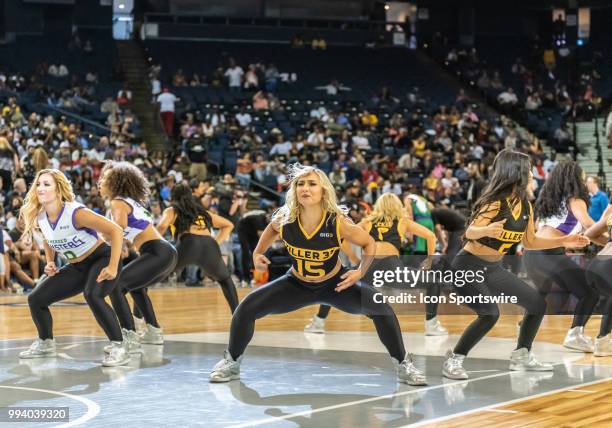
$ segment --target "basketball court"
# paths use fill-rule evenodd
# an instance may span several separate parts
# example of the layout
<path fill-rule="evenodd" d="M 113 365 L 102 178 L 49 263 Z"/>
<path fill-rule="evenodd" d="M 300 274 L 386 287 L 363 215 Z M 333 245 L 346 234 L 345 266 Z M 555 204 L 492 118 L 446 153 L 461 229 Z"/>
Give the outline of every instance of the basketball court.
<path fill-rule="evenodd" d="M 0 407 L 69 407 L 70 422 L 53 426 L 150 426 L 159 425 L 225 427 L 270 426 L 288 427 L 355 426 L 552 426 L 608 426 L 612 421 L 612 357 L 598 358 L 567 350 L 560 345 L 570 318 L 563 316 L 546 316 L 534 349 L 540 360 L 555 363 L 554 373 L 509 372 L 508 357 L 514 346 L 517 315 L 504 315 L 492 333 L 476 347 L 465 365 L 471 379 L 455 382 L 441 377 L 442 357 L 471 318 L 470 314 L 440 316 L 451 336 L 424 337 L 421 315 L 399 315 L 407 349 L 415 354 L 416 365 L 425 369 L 430 384 L 420 388 L 397 383 L 393 366 L 367 318 L 332 312 L 328 321 L 328 331 L 323 335 L 302 332 L 315 307 L 260 320 L 242 365 L 241 380 L 223 384 L 210 384 L 207 377 L 213 365 L 219 360 L 228 341 L 229 312 L 218 288 L 163 288 L 150 291 L 166 333 L 164 346 L 144 345 L 143 355 L 135 355 L 127 366 L 108 368 L 99 366 L 106 341 L 87 308 L 78 297 L 53 309 L 59 358 L 19 360 L 18 353 L 29 346 L 35 334 L 24 296 L 3 296 L 0 306 L 3 339 L 0 350 Z M 598 324 L 597 316 L 589 324 L 594 327 Z"/>

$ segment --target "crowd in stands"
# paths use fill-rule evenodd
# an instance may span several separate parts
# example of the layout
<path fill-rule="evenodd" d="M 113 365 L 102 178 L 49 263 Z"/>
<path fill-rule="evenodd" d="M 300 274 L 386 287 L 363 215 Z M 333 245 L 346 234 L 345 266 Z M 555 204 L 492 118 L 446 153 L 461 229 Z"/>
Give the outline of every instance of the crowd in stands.
<path fill-rule="evenodd" d="M 365 102 L 342 101 L 333 97 L 340 92 L 352 90 L 331 76 L 328 85 L 317 88 L 326 92 L 324 100 L 289 99 L 277 92 L 278 84 L 290 83 L 297 76 L 285 75 L 273 64 L 255 63 L 242 68 L 240 62 L 228 56 L 209 77 L 198 73 L 188 77 L 178 68 L 162 86 L 161 65 L 155 63 L 150 72 L 154 100 L 162 105 L 162 122 L 167 133 L 176 138 L 176 149 L 169 157 L 148 154 L 145 142 L 139 142 L 133 131 L 138 121 L 130 111 L 132 94 L 127 86 L 95 105 L 111 131 L 102 136 L 94 136 L 64 116 L 22 111 L 17 98 L 9 97 L 1 107 L 0 138 L 0 175 L 2 179 L 3 218 L 7 233 L 17 242 L 19 226 L 15 218 L 24 193 L 37 169 L 57 166 L 71 178 L 79 200 L 102 214 L 106 209 L 95 185 L 105 159 L 126 160 L 144 169 L 152 185 L 151 212 L 156 220 L 169 202 L 172 189 L 179 182 L 187 181 L 205 206 L 231 220 L 236 226 L 255 209 L 268 214 L 282 202 L 288 164 L 296 162 L 321 167 L 329 176 L 341 202 L 347 205 L 354 222 L 366 215 L 379 195 L 390 191 L 402 197 L 409 193 L 421 194 L 434 206 L 468 210 L 485 182 L 496 152 L 509 147 L 531 155 L 535 182 L 541 186 L 556 160 L 547 156 L 537 135 L 517 125 L 515 109 L 533 112 L 546 106 L 566 115 L 578 102 L 566 93 L 561 79 L 552 79 L 556 69 L 548 63 L 543 76 L 537 63 L 517 61 L 510 71 L 520 77 L 521 87 L 506 85 L 502 73 L 487 68 L 475 51 L 450 49 L 445 60 L 463 70 L 480 90 L 494 92 L 503 114 L 493 114 L 471 99 L 467 91 L 459 88 L 453 103 L 435 102 L 415 85 L 405 94 L 384 85 Z M 237 103 L 206 105 L 191 103 L 172 94 L 179 87 L 207 86 L 226 89 L 230 92 L 249 92 L 253 97 Z M 81 80 L 73 79 L 76 86 L 59 94 L 46 93 L 44 87 L 38 88 L 50 104 L 61 99 L 75 108 L 97 101 L 87 90 L 95 87 L 95 72 Z M 252 274 L 241 269 L 240 239 L 234 234 L 231 242 L 221 248 L 233 272 L 247 284 Z M 7 74 L 0 84 L 28 87 L 36 79 Z M 11 256 L 33 283 L 36 279 L 30 259 Z M 573 138 L 561 127 L 554 136 L 568 146 Z M 199 282 L 192 272 L 186 275 L 188 284 Z M 539 80 L 548 76 L 555 91 Z M 15 277 L 24 286 L 32 285 L 21 277 Z"/>
<path fill-rule="evenodd" d="M 170 85 L 174 87 L 201 87 L 220 88 L 225 87 L 233 91 L 239 92 L 243 89 L 253 91 L 264 90 L 268 92 L 275 92 L 280 82 L 289 83 L 297 81 L 297 73 L 280 72 L 274 63 L 265 64 L 264 61 L 248 64 L 244 69 L 232 58 L 230 57 L 219 63 L 212 73 L 208 76 L 202 73 L 194 72 L 189 78 L 180 67 L 172 73 Z M 157 64 L 151 67 L 150 75 L 153 96 L 158 95 L 161 91 L 160 75 L 161 71 L 161 65 Z"/>
<path fill-rule="evenodd" d="M 602 102 L 602 96 L 596 90 L 596 83 L 603 78 L 597 68 L 601 62 L 601 53 L 595 49 L 588 67 L 577 73 L 572 64 L 575 60 L 569 58 L 577 54 L 565 45 L 559 46 L 549 45 L 535 37 L 523 52 L 523 56 L 516 56 L 511 63 L 502 60 L 494 49 L 482 53 L 476 48 L 446 47 L 444 60 L 445 64 L 459 76 L 463 82 L 475 88 L 502 112 L 511 116 L 532 129 L 541 136 L 549 139 L 549 144 L 559 153 L 577 153 L 577 147 L 573 146 L 573 138 L 569 124 L 572 120 L 592 120 Z"/>

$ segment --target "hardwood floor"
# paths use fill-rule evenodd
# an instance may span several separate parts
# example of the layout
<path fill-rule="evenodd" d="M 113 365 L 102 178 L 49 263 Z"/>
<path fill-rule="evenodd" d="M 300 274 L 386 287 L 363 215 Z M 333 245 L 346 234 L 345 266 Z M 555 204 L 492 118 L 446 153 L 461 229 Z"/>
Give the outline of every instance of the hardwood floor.
<path fill-rule="evenodd" d="M 154 305 L 158 319 L 165 333 L 180 333 L 210 331 L 228 331 L 231 314 L 219 288 L 165 288 L 151 290 L 150 295 Z M 0 300 L 0 339 L 31 337 L 35 336 L 36 330 L 31 319 L 26 296 L 2 296 Z M 66 301 L 82 304 L 52 308 L 55 335 L 73 334 L 99 336 L 103 334 L 81 296 Z M 301 330 L 316 311 L 316 307 L 308 307 L 288 314 L 270 316 L 258 321 L 257 326 L 258 330 L 289 331 Z M 364 316 L 356 316 L 332 310 L 325 328 L 334 331 L 375 331 L 372 322 Z M 562 341 L 571 323 L 571 316 L 546 316 L 536 340 L 557 343 Z M 489 336 L 508 338 L 516 336 L 516 325 L 521 315 L 503 315 Z M 452 334 L 460 334 L 468 323 L 475 318 L 467 311 L 462 315 L 441 315 L 439 318 Z M 419 314 L 412 315 L 398 315 L 402 329 L 406 332 L 418 332 L 423 330 L 423 316 Z M 593 316 L 586 329 L 588 334 L 594 335 L 598 333 L 600 316 Z M 238 289 L 241 300 L 251 289 Z"/>
<path fill-rule="evenodd" d="M 454 418 L 443 422 L 424 425 L 429 428 L 457 428 L 486 426 L 498 428 L 513 427 L 528 427 L 549 428 L 608 427 L 612 426 L 612 381 L 606 381 L 579 388 L 570 388 L 565 391 L 524 400 L 510 405 L 501 406 L 471 414 Z"/>
<path fill-rule="evenodd" d="M 576 390 L 569 390 L 461 416 L 427 426 L 448 428 L 469 426 L 522 427 L 530 426 L 545 427 L 597 427 L 612 426 L 612 381 L 606 381 Z M 223 332 L 228 330 L 231 318 L 230 311 L 219 288 L 167 288 L 151 290 L 150 294 L 160 323 L 166 333 Z M 103 336 L 103 334 L 81 296 L 68 300 L 76 305 L 52 308 L 55 335 L 64 335 Z M 27 306 L 27 298 L 23 296 L 1 296 L 0 301 L 0 338 L 5 339 L 33 337 L 37 334 Z M 272 331 L 300 331 L 316 311 L 316 307 L 309 307 L 287 314 L 270 316 L 258 321 L 256 329 Z M 374 331 L 373 323 L 364 316 L 355 316 L 332 310 L 326 328 L 332 331 Z M 571 323 L 571 316 L 546 316 L 536 339 L 543 342 L 561 343 Z M 511 338 L 516 337 L 516 324 L 521 315 L 503 315 L 489 336 Z M 468 313 L 460 315 L 443 315 L 439 318 L 452 334 L 459 334 L 475 317 Z M 404 332 L 420 332 L 423 328 L 423 314 L 399 315 L 401 327 Z M 594 364 L 612 365 L 612 357 L 595 359 L 588 355 L 576 363 L 589 365 Z M 597 336 L 600 316 L 594 316 L 586 328 L 588 335 Z M 241 299 L 250 289 L 239 289 Z"/>

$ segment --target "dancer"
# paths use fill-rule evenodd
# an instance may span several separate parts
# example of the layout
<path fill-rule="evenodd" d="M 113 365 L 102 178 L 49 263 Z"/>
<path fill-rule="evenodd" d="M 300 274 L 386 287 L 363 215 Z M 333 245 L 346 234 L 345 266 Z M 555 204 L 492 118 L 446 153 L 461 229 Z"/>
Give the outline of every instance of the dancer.
<path fill-rule="evenodd" d="M 595 341 L 593 353 L 595 357 L 599 357 L 612 356 L 612 337 L 611 333 L 612 327 L 612 204 L 610 204 L 603 213 L 599 221 L 592 226 L 585 232 L 585 236 L 590 237 L 602 236 L 607 228 L 608 236 L 608 242 L 605 246 L 590 263 L 587 268 L 587 279 L 590 284 L 594 285 L 604 298 L 602 309 L 602 316 L 599 333 Z"/>
<path fill-rule="evenodd" d="M 414 194 L 408 194 L 404 199 L 404 205 L 408 214 L 408 218 L 418 224 L 430 231 L 435 233 L 435 224 L 429 202 L 422 196 Z M 425 325 L 425 335 L 430 336 L 439 336 L 448 334 L 447 329 L 443 327 L 437 318 L 438 303 L 430 303 L 433 297 L 439 296 L 441 291 L 440 284 L 436 283 L 427 284 L 426 293 L 428 300 L 426 304 Z M 415 257 L 417 263 L 411 263 L 415 268 L 420 263 L 423 256 L 431 257 L 435 251 L 435 245 L 432 251 L 427 240 L 422 237 L 417 235 L 413 239 L 412 253 Z"/>
<path fill-rule="evenodd" d="M 112 303 L 117 313 L 130 354 L 141 351 L 141 343 L 159 345 L 163 344 L 163 332 L 157 321 L 153 306 L 145 288 L 167 278 L 174 269 L 178 258 L 176 249 L 162 237 L 153 224 L 151 214 L 142 206 L 146 205 L 149 193 L 149 184 L 141 170 L 130 163 L 108 161 L 103 168 L 98 184 L 101 196 L 110 201 L 111 219 L 123 229 L 124 239 L 133 244 L 135 251 L 139 253 L 138 257 L 126 264 L 116 281 L 117 285 L 111 296 Z M 147 325 L 142 338 L 137 334 L 133 317 L 125 295 L 129 291 Z"/>
<path fill-rule="evenodd" d="M 288 273 L 247 295 L 234 314 L 231 325 L 229 345 L 222 360 L 214 366 L 210 378 L 210 382 L 225 382 L 240 378 L 240 366 L 244 352 L 254 333 L 255 321 L 269 314 L 287 313 L 309 305 L 320 303 L 330 305 L 352 314 L 365 314 L 373 320 L 379 337 L 396 363 L 398 380 L 413 385 L 422 385 L 426 383 L 425 376 L 414 366 L 411 354 L 406 354 L 398 321 L 390 305 L 374 303 L 375 290 L 359 281 L 371 261 L 375 246 L 373 239 L 362 229 L 353 224 L 346 216 L 346 209 L 337 205 L 335 191 L 325 173 L 317 168 L 296 164 L 291 166 L 289 185 L 285 205 L 275 212 L 270 223 L 262 235 L 254 252 L 253 260 L 256 269 L 263 270 L 270 262 L 263 254 L 277 238 L 282 239 L 292 259 L 292 268 Z M 340 245 L 344 239 L 361 246 L 365 253 L 359 269 L 348 271 L 342 267 L 338 257 Z"/>
<path fill-rule="evenodd" d="M 159 233 L 163 235 L 170 226 L 173 236 L 179 240 L 176 247 L 178 254 L 178 261 L 174 270 L 179 272 L 189 265 L 196 265 L 200 267 L 205 275 L 209 276 L 219 283 L 230 308 L 233 313 L 238 305 L 238 298 L 236 289 L 230 273 L 222 258 L 220 244 L 229 238 L 234 225 L 228 220 L 205 209 L 198 200 L 193 197 L 190 187 L 184 184 L 179 184 L 173 188 L 171 195 L 171 206 L 164 210 L 162 218 L 157 226 Z M 213 238 L 211 234 L 213 228 L 219 229 L 219 233 Z"/>
<path fill-rule="evenodd" d="M 365 275 L 364 280 L 365 284 L 372 284 L 372 275 L 375 270 L 387 270 L 394 271 L 398 268 L 404 269 L 400 257 L 401 244 L 405 237 L 414 235 L 426 241 L 427 254 L 429 258 L 435 253 L 436 239 L 434 233 L 427 228 L 407 218 L 406 213 L 400 199 L 392 193 L 384 193 L 377 199 L 372 213 L 357 225 L 368 233 L 375 240 L 375 254 L 376 258 Z M 321 304 L 319 311 L 305 328 L 305 332 L 316 333 L 324 333 L 325 321 L 331 307 Z M 441 326 L 435 315 L 425 320 L 425 334 L 429 336 L 436 336 L 448 334 L 447 330 Z M 428 259 L 425 267 L 429 268 L 431 259 Z M 439 295 L 439 285 L 436 285 Z M 427 284 L 428 288 L 433 284 Z"/>
<path fill-rule="evenodd" d="M 594 310 L 599 298 L 597 290 L 587 282 L 586 271 L 565 254 L 565 248 L 560 247 L 541 250 L 525 251 L 524 261 L 527 272 L 542 297 L 547 297 L 553 282 L 577 298 L 572 324 L 562 344 L 567 348 L 592 353 L 593 349 L 592 339 L 584 335 L 584 327 Z M 550 173 L 540 192 L 535 204 L 534 214 L 539 218 L 538 236 L 549 238 L 557 238 L 580 232 L 587 229 L 595 223 L 588 215 L 589 194 L 585 184 L 585 174 L 575 161 L 558 163 Z"/>
<path fill-rule="evenodd" d="M 460 213 L 455 210 L 444 208 L 433 208 L 430 213 L 433 222 L 436 236 L 441 244 L 441 249 L 442 257 L 436 262 L 435 269 L 444 270 L 449 268 L 454 258 L 461 248 L 462 244 L 461 238 L 465 231 L 466 223 L 467 219 Z M 438 308 L 438 304 L 437 300 L 429 299 L 426 305 L 426 317 L 425 334 L 431 336 L 448 335 L 448 330 L 441 325 L 437 318 Z M 439 296 L 441 292 L 441 284 L 437 282 L 427 283 L 427 296 Z"/>
<path fill-rule="evenodd" d="M 522 153 L 506 149 L 498 153 L 494 161 L 492 177 L 474 206 L 465 235 L 467 243 L 454 259 L 452 266 L 455 271 L 473 272 L 480 279 L 455 288 L 457 294 L 473 300 L 466 305 L 479 315 L 466 329 L 454 349 L 447 352 L 442 374 L 449 379 L 467 379 L 468 375 L 463 366 L 464 359 L 472 348 L 492 329 L 500 316 L 497 304 L 487 301 L 488 297 L 505 295 L 515 297 L 518 304 L 527 310 L 522 323 L 517 345 L 510 358 L 510 370 L 525 371 L 553 371 L 552 365 L 539 362 L 532 353 L 531 346 L 544 315 L 546 304 L 544 299 L 536 290 L 502 267 L 500 261 L 505 253 L 520 242 L 528 249 L 542 249 L 562 247 L 572 248 L 586 246 L 589 242 L 588 238 L 578 235 L 569 235 L 561 237 L 547 238 L 536 235 L 533 220 L 533 210 L 527 199 L 526 190 L 532 176 L 529 157 Z"/>
<path fill-rule="evenodd" d="M 97 321 L 111 342 L 112 348 L 102 361 L 103 366 L 115 366 L 127 364 L 130 359 L 115 312 L 105 301 L 105 297 L 111 294 L 116 284 L 122 245 L 123 233 L 118 225 L 75 202 L 71 184 L 60 170 L 45 169 L 38 172 L 20 210 L 20 216 L 24 222 L 24 235 L 39 227 L 44 237 L 44 249 L 47 262 L 44 271 L 47 276 L 28 296 L 28 302 L 33 320 L 40 336 L 27 350 L 20 353 L 20 358 L 36 358 L 57 356 L 57 351 L 52 329 L 52 317 L 49 308 L 51 304 L 74 296 L 82 292 Z M 56 252 L 64 256 L 70 263 L 58 270 L 54 262 Z M 98 232 L 110 237 L 111 246 L 98 237 Z"/>
<path fill-rule="evenodd" d="M 442 259 L 450 265 L 455 256 L 462 249 L 462 237 L 465 232 L 467 218 L 456 210 L 445 208 L 435 208 L 431 210 L 431 216 L 434 223 L 435 232 L 436 236 L 441 244 L 441 252 L 443 255 Z"/>

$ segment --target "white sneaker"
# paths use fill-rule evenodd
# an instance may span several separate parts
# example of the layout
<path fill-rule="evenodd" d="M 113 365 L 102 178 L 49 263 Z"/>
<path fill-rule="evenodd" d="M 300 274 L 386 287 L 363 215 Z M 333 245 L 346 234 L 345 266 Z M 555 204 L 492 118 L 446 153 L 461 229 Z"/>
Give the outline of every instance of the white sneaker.
<path fill-rule="evenodd" d="M 446 358 L 443 365 L 443 376 L 447 378 L 455 380 L 459 380 L 468 379 L 468 375 L 466 371 L 463 367 L 463 363 L 466 357 L 465 355 L 454 354 L 452 350 L 448 350 L 445 356 Z"/>
<path fill-rule="evenodd" d="M 162 327 L 158 328 L 151 325 L 147 323 L 145 333 L 140 337 L 140 343 L 142 344 L 163 345 L 164 341 Z"/>
<path fill-rule="evenodd" d="M 599 357 L 612 356 L 612 340 L 610 332 L 609 334 L 601 338 L 596 338 L 595 343 L 594 352 L 594 356 Z"/>
<path fill-rule="evenodd" d="M 134 316 L 135 331 L 141 336 L 143 335 L 146 329 L 146 323 L 144 319 Z"/>
<path fill-rule="evenodd" d="M 398 364 L 397 369 L 397 377 L 399 382 L 405 383 L 409 385 L 416 386 L 426 385 L 427 382 L 425 374 L 415 367 L 413 360 L 413 355 L 408 353 L 405 358 L 402 362 Z M 398 361 L 396 360 L 393 358 L 394 361 Z"/>
<path fill-rule="evenodd" d="M 216 364 L 213 368 L 213 370 L 209 376 L 209 382 L 214 383 L 228 382 L 232 380 L 240 379 L 240 363 L 242 359 L 242 356 L 235 361 L 227 350 L 224 353 L 224 358 Z"/>
<path fill-rule="evenodd" d="M 510 360 L 510 370 L 515 371 L 551 371 L 555 369 L 551 364 L 539 362 L 534 356 L 533 352 L 527 350 L 527 348 L 521 348 L 512 352 Z"/>
<path fill-rule="evenodd" d="M 321 318 L 320 318 L 316 315 L 314 315 L 310 322 L 305 326 L 304 331 L 304 332 L 308 333 L 312 333 L 321 334 L 325 333 L 325 319 Z"/>
<path fill-rule="evenodd" d="M 111 342 L 112 347 L 109 354 L 105 356 L 101 364 L 106 367 L 112 367 L 119 366 L 127 364 L 130 360 L 130 356 L 127 350 L 127 344 L 124 340 L 124 342 Z"/>
<path fill-rule="evenodd" d="M 23 351 L 19 354 L 19 358 L 24 359 L 42 358 L 51 357 L 57 357 L 56 344 L 54 339 L 36 339 L 30 346 L 27 350 Z"/>
<path fill-rule="evenodd" d="M 241 282 L 240 280 L 239 287 L 242 288 L 249 288 L 249 282 L 245 281 L 247 280 L 242 280 Z"/>
<path fill-rule="evenodd" d="M 142 353 L 142 347 L 140 341 L 140 336 L 134 331 L 129 330 L 125 329 L 122 329 L 123 342 L 127 344 L 127 349 L 130 354 Z M 112 343 L 104 347 L 104 352 L 108 354 L 112 351 L 113 345 Z"/>
<path fill-rule="evenodd" d="M 583 325 L 578 327 L 575 327 L 569 330 L 563 342 L 563 346 L 567 348 L 584 352 L 588 353 L 592 353 L 594 349 L 593 342 L 591 338 L 584 335 L 584 329 Z"/>
<path fill-rule="evenodd" d="M 442 326 L 439 320 L 435 317 L 429 320 L 425 320 L 425 336 L 439 336 L 448 335 L 448 330 Z"/>

